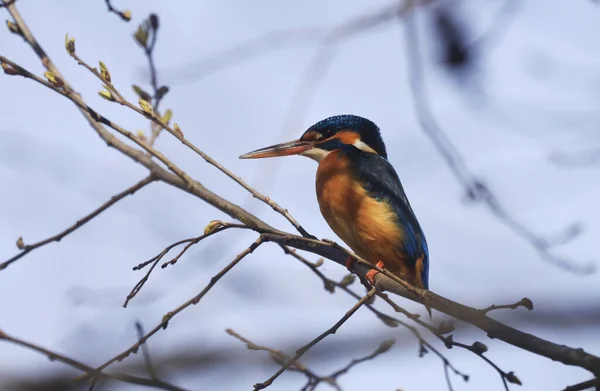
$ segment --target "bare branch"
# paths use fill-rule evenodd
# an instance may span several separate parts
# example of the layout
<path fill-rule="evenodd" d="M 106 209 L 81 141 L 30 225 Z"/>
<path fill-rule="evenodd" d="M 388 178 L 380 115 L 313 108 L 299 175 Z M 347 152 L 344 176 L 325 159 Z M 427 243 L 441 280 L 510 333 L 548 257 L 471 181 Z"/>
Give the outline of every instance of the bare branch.
<path fill-rule="evenodd" d="M 248 228 L 247 226 L 238 224 L 219 222 L 220 226 L 213 229 L 198 237 L 182 240 L 174 243 L 168 246 L 159 254 L 148 261 L 141 263 L 134 268 L 134 270 L 140 270 L 152 262 L 152 265 L 143 278 L 139 280 L 129 293 L 123 305 L 126 308 L 130 300 L 136 296 L 145 284 L 156 267 L 163 257 L 172 249 L 182 244 L 187 243 L 183 250 L 174 258 L 168 262 L 162 265 L 163 268 L 170 264 L 175 264 L 180 257 L 192 246 L 198 243 L 202 240 L 217 233 L 230 228 Z"/>
<path fill-rule="evenodd" d="M 166 390 L 179 391 L 183 391 L 184 389 L 161 381 L 155 378 L 151 379 L 143 378 L 120 373 L 108 374 L 100 371 L 96 372 L 93 367 L 88 366 L 80 362 L 63 355 L 54 352 L 31 343 L 9 335 L 0 330 L 0 339 L 13 344 L 27 348 L 42 354 L 52 361 L 59 361 L 72 367 L 88 374 L 94 373 L 94 376 L 113 379 L 129 383 L 147 386 Z"/>
<path fill-rule="evenodd" d="M 261 236 L 247 248 L 243 251 L 230 263 L 214 276 L 210 280 L 203 290 L 195 296 L 168 313 L 164 315 L 160 323 L 147 333 L 140 338 L 137 342 L 127 349 L 104 363 L 95 369 L 91 375 L 87 375 L 79 378 L 79 380 L 84 380 L 102 371 L 114 362 L 121 361 L 130 355 L 136 353 L 141 345 L 145 344 L 148 339 L 162 329 L 166 329 L 171 319 L 179 313 L 189 307 L 198 303 L 212 288 L 219 280 L 245 257 L 251 253 L 264 242 Z"/>
<path fill-rule="evenodd" d="M 111 82 L 104 77 L 101 72 L 89 65 L 80 58 L 74 52 L 68 52 L 72 57 L 104 83 L 106 88 L 112 93 L 111 96 L 114 101 L 127 107 L 150 120 L 171 134 L 187 147 L 197 154 L 208 163 L 216 168 L 241 186 L 256 198 L 268 205 L 274 210 L 282 215 L 305 237 L 314 237 L 307 232 L 291 215 L 288 211 L 280 206 L 268 197 L 262 194 L 249 185 L 239 177 L 184 138 L 180 131 L 178 132 L 175 128 L 163 123 L 162 119 L 156 115 L 155 111 L 148 111 L 134 105 L 125 99 Z M 130 138 L 131 134 L 123 129 L 118 129 L 103 117 L 99 116 L 104 120 L 99 121 L 116 130 L 120 133 L 131 139 L 143 148 L 149 153 L 156 157 L 173 171 L 176 167 L 172 164 L 167 164 L 166 158 L 144 141 L 137 138 Z"/>
<path fill-rule="evenodd" d="M 254 390 L 260 390 L 270 386 L 277 377 L 278 377 L 292 365 L 305 353 L 312 347 L 327 336 L 335 333 L 360 307 L 371 299 L 376 293 L 378 289 L 374 288 L 362 298 L 335 324 L 330 328 L 321 334 L 306 345 L 297 350 L 295 356 L 284 365 L 272 376 L 263 383 L 258 383 L 254 385 Z"/>
<path fill-rule="evenodd" d="M 22 251 L 8 260 L 0 264 L 0 271 L 30 252 L 53 242 L 58 242 L 65 237 L 78 229 L 110 207 L 122 199 L 129 195 L 133 195 L 137 191 L 156 180 L 152 175 L 150 175 L 134 185 L 111 197 L 110 200 L 103 204 L 98 208 L 78 221 L 73 225 L 61 232 L 48 238 L 33 244 L 24 244 L 21 237 L 18 241 L 17 244 Z"/>
<path fill-rule="evenodd" d="M 528 309 L 529 311 L 533 310 L 533 305 L 532 301 L 528 298 L 524 298 L 520 300 L 520 301 L 513 304 L 503 305 L 492 305 L 484 309 L 479 310 L 484 313 L 487 313 L 494 310 L 503 309 L 516 309 L 520 307 L 524 307 Z"/>
<path fill-rule="evenodd" d="M 191 194 L 199 198 L 232 217 L 251 227 L 272 229 L 272 227 L 245 210 L 211 191 L 197 181 L 190 184 L 164 169 L 145 154 L 121 141 L 112 134 L 85 109 L 80 106 L 85 104 L 81 97 L 74 91 L 36 40 L 16 9 L 13 4 L 7 7 L 27 43 L 31 46 L 46 68 L 64 82 L 64 87 L 70 91 L 73 98 L 77 101 L 77 105 L 91 127 L 108 146 L 112 147 L 148 169 L 157 179 Z"/>
<path fill-rule="evenodd" d="M 491 318 L 477 309 L 469 307 L 438 295 L 431 291 L 419 289 L 411 286 L 409 290 L 405 285 L 390 277 L 380 269 L 357 262 L 352 270 L 359 275 L 365 277 L 367 272 L 372 269 L 377 269 L 381 272 L 376 274 L 374 278 L 376 287 L 382 292 L 387 291 L 420 303 L 475 326 L 486 332 L 489 337 L 499 339 L 514 346 L 568 365 L 577 366 L 588 370 L 593 373 L 600 373 L 600 358 L 579 349 L 557 344 L 518 330 Z M 262 234 L 263 240 L 274 242 L 317 254 L 332 260 L 341 265 L 345 265 L 348 256 L 347 252 L 327 242 L 313 240 L 293 235 L 281 236 L 268 233 Z"/>
<path fill-rule="evenodd" d="M 121 11 L 118 10 L 113 7 L 111 3 L 111 0 L 105 0 L 105 4 L 107 5 L 108 11 L 117 15 L 124 21 L 129 22 L 131 19 L 131 13 L 129 10 Z"/>
<path fill-rule="evenodd" d="M 158 380 L 158 378 L 151 359 L 149 348 L 147 343 L 142 345 L 142 349 L 145 363 L 147 369 L 152 379 Z M 136 321 L 135 325 L 138 337 L 140 340 L 145 334 L 143 327 L 140 321 Z"/>

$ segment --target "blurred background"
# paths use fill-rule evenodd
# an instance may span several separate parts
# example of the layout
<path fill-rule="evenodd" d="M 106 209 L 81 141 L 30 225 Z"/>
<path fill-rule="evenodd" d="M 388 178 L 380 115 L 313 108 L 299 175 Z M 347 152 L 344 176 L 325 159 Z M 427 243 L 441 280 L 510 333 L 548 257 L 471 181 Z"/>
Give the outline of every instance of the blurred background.
<path fill-rule="evenodd" d="M 78 55 L 94 66 L 99 59 L 109 67 L 114 85 L 131 101 L 138 101 L 131 84 L 150 90 L 147 60 L 131 35 L 151 12 L 161 20 L 154 54 L 160 83 L 171 88 L 160 106 L 170 108 L 188 140 L 282 205 L 314 236 L 338 240 L 319 214 L 314 188 L 315 162 L 299 157 L 260 161 L 238 161 L 240 153 L 299 137 L 307 127 L 328 116 L 349 113 L 367 117 L 379 125 L 390 156 L 428 239 L 431 256 L 430 288 L 438 294 L 477 308 L 531 298 L 536 309 L 495 312 L 491 316 L 546 339 L 600 354 L 600 278 L 594 268 L 600 263 L 596 243 L 600 230 L 600 144 L 597 131 L 600 120 L 600 10 L 594 1 L 515 0 L 445 1 L 418 13 L 413 31 L 395 17 L 385 17 L 395 2 L 351 0 L 286 2 L 266 1 L 113 1 L 116 8 L 133 12 L 129 24 L 107 10 L 103 0 L 19 0 L 16 7 L 61 72 L 92 108 L 129 130 L 149 132 L 148 121 L 128 109 L 99 98 L 101 83 L 69 57 L 64 48 L 64 33 L 75 36 Z M 175 266 L 155 271 L 142 291 L 125 309 L 122 302 L 144 272 L 131 269 L 177 240 L 200 235 L 210 220 L 230 218 L 196 198 L 159 182 L 120 202 L 66 239 L 35 251 L 0 272 L 0 330 L 95 366 L 103 363 L 136 341 L 136 320 L 151 330 L 163 315 L 199 292 L 208 280 L 256 238 L 252 232 L 226 231 L 194 246 Z M 273 245 L 264 245 L 233 269 L 202 301 L 177 316 L 147 343 L 160 378 L 191 390 L 250 390 L 253 384 L 267 379 L 279 368 L 265 352 L 251 351 L 224 331 L 228 327 L 257 344 L 292 353 L 335 323 L 356 301 L 342 292 L 328 293 L 314 273 Z M 16 254 L 17 237 L 30 244 L 59 232 L 147 174 L 145 169 L 103 143 L 69 101 L 29 80 L 1 74 L 0 87 L 0 263 Z M 301 362 L 323 377 L 376 349 L 381 341 L 395 337 L 396 343 L 386 354 L 357 366 L 338 379 L 342 390 L 448 390 L 441 360 L 431 353 L 419 358 L 419 343 L 405 328 L 388 328 L 363 308 L 338 331 L 306 354 Z M 486 356 L 505 371 L 514 371 L 523 384 L 510 389 L 557 390 L 588 379 L 590 374 L 517 349 L 467 326 L 460 327 L 453 338 L 468 344 L 478 340 L 490 347 Z M 163 133 L 155 146 L 205 186 L 283 230 L 294 231 L 286 221 L 170 136 Z M 0 343 L 0 390 L 62 389 L 51 381 L 77 376 L 78 372 L 21 347 Z M 434 338 L 424 334 L 457 368 L 471 376 L 468 383 L 450 373 L 455 390 L 504 390 L 498 372 L 474 355 L 459 349 L 448 350 Z M 0 28 L 0 53 L 36 74 L 45 72 L 39 60 L 22 39 Z M 269 390 L 298 390 L 306 383 L 303 374 L 285 372 Z M 109 368 L 146 375 L 141 353 Z M 348 271 L 327 260 L 319 270 L 339 281 Z M 97 383 L 96 390 L 136 390 L 144 388 L 120 382 Z M 409 310 L 424 314 L 423 307 L 398 299 Z M 378 300 L 375 306 L 389 314 L 391 310 Z M 448 159 L 460 165 L 453 172 Z"/>

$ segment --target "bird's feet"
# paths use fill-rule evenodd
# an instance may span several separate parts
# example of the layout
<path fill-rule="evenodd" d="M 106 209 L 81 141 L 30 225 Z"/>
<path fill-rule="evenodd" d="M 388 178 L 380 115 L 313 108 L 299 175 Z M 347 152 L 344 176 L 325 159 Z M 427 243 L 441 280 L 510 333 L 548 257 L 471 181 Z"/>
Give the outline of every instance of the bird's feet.
<path fill-rule="evenodd" d="M 375 283 L 374 278 L 377 273 L 379 273 L 379 271 L 374 269 L 372 269 L 367 272 L 366 277 L 367 281 L 373 286 L 375 286 Z M 378 261 L 380 262 L 377 262 L 376 266 L 380 268 L 384 268 L 385 266 L 383 262 L 382 261 Z"/>

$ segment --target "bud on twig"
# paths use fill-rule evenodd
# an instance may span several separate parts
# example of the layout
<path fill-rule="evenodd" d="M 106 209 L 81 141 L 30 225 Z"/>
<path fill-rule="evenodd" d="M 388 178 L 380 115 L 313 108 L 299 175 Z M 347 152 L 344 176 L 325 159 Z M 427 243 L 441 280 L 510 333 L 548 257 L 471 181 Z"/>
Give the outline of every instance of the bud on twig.
<path fill-rule="evenodd" d="M 109 101 L 114 102 L 115 100 L 115 99 L 108 87 L 105 85 L 103 90 L 97 93 L 101 96 L 101 97 Z"/>
<path fill-rule="evenodd" d="M 142 110 L 146 113 L 150 115 L 152 115 L 154 112 L 152 107 L 149 102 L 143 99 L 139 99 L 139 104 Z"/>
<path fill-rule="evenodd" d="M 63 87 L 64 85 L 64 81 L 60 78 L 50 71 L 46 71 L 44 74 L 44 75 L 50 83 L 59 88 Z"/>
<path fill-rule="evenodd" d="M 173 129 L 174 131 L 179 137 L 184 138 L 184 135 L 182 131 L 177 123 L 176 122 L 173 126 Z"/>
<path fill-rule="evenodd" d="M 19 27 L 13 22 L 9 20 L 6 21 L 6 22 L 8 30 L 13 34 L 22 35 L 22 33 Z"/>
<path fill-rule="evenodd" d="M 161 122 L 164 124 L 168 125 L 172 117 L 172 111 L 171 109 L 167 109 L 165 113 L 161 118 Z"/>
<path fill-rule="evenodd" d="M 66 34 L 65 35 L 65 47 L 67 51 L 70 55 L 73 55 L 75 52 L 75 38 L 73 37 L 69 37 L 68 33 Z"/>
<path fill-rule="evenodd" d="M 99 61 L 100 68 L 100 72 L 102 79 L 108 83 L 112 82 L 111 81 L 111 77 L 109 72 L 105 64 L 101 61 Z"/>

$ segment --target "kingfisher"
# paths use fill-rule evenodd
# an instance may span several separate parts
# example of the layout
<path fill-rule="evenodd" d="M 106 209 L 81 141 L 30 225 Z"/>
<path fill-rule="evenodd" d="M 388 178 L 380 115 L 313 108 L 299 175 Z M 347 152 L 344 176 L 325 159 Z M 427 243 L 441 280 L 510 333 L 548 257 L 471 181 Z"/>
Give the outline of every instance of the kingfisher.
<path fill-rule="evenodd" d="M 388 270 L 405 281 L 419 288 L 428 289 L 429 253 L 425 236 L 408 200 L 398 175 L 388 160 L 386 148 L 377 125 L 368 119 L 354 115 L 339 115 L 327 118 L 309 127 L 298 140 L 270 146 L 241 155 L 239 159 L 251 159 L 298 155 L 305 156 L 318 162 L 316 177 L 316 194 L 321 213 L 332 230 L 358 255 L 371 264 Z M 374 286 L 375 268 L 367 272 L 367 281 Z M 351 256 L 345 266 L 351 270 L 354 261 Z"/>

